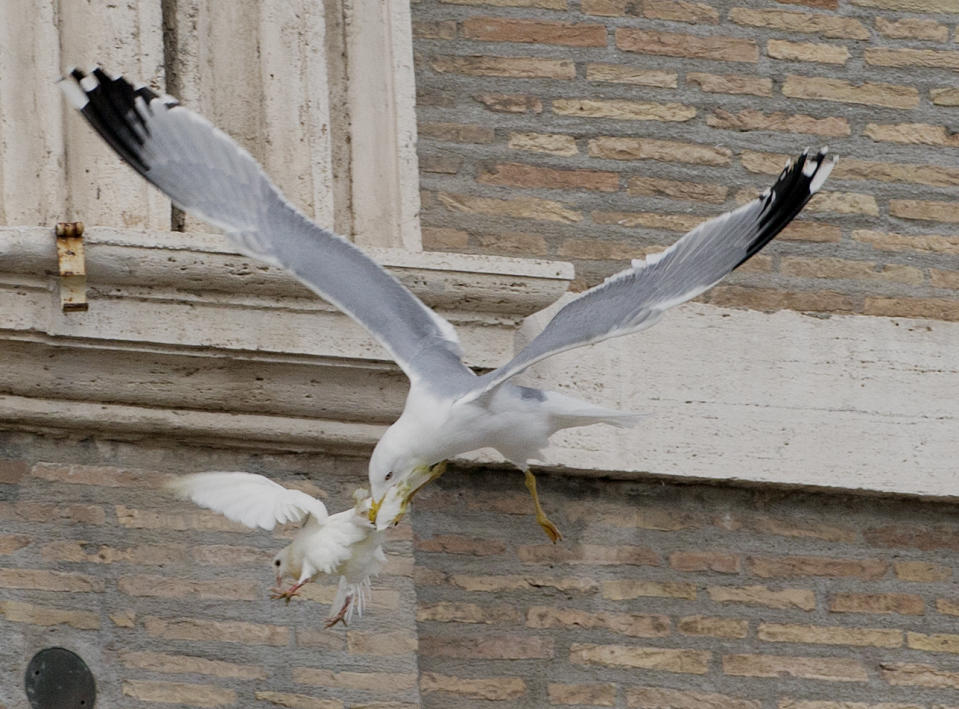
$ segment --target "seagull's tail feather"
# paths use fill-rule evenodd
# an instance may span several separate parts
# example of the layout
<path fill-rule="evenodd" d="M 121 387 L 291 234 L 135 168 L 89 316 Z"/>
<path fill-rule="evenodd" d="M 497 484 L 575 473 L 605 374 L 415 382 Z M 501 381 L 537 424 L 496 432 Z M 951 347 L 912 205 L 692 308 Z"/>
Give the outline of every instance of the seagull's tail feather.
<path fill-rule="evenodd" d="M 546 397 L 544 404 L 548 407 L 553 430 L 572 427 L 589 425 L 597 423 L 604 423 L 623 428 L 631 427 L 640 423 L 647 415 L 634 412 L 625 412 L 593 404 L 562 394 L 550 391 L 545 393 Z"/>

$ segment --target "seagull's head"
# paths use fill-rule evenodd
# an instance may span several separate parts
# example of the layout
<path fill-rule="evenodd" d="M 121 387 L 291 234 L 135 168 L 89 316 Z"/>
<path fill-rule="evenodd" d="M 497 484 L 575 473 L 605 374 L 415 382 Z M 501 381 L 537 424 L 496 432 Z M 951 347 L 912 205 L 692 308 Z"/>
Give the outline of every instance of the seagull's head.
<path fill-rule="evenodd" d="M 413 496 L 423 485 L 442 474 L 445 469 L 445 461 L 436 462 L 424 461 L 411 454 L 408 448 L 400 445 L 390 428 L 378 443 L 370 459 L 369 470 L 370 495 L 372 499 L 369 512 L 369 519 L 380 530 L 393 526 L 402 518 Z"/>

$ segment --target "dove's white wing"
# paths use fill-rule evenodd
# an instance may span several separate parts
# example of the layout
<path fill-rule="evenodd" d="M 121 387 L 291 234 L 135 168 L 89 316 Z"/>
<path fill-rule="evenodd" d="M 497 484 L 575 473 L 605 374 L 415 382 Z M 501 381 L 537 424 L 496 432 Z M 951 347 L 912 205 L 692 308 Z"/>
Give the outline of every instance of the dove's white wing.
<path fill-rule="evenodd" d="M 220 228 L 242 252 L 288 270 L 305 285 L 364 326 L 381 343 L 411 380 L 419 380 L 438 393 L 468 389 L 474 377 L 461 361 L 461 349 L 453 326 L 425 305 L 402 284 L 347 240 L 317 225 L 287 202 L 249 153 L 199 115 L 177 104 L 176 100 L 130 84 L 122 77 L 110 77 L 97 67 L 89 76 L 75 69 L 59 83 L 70 101 L 119 156 L 186 212 Z"/>
<path fill-rule="evenodd" d="M 167 487 L 182 497 L 189 499 L 199 506 L 213 510 L 232 520 L 253 528 L 272 530 L 278 523 L 301 522 L 310 514 L 320 523 L 327 518 L 326 508 L 321 501 L 301 491 L 286 488 L 261 475 L 241 472 L 209 472 L 181 476 L 168 483 Z"/>

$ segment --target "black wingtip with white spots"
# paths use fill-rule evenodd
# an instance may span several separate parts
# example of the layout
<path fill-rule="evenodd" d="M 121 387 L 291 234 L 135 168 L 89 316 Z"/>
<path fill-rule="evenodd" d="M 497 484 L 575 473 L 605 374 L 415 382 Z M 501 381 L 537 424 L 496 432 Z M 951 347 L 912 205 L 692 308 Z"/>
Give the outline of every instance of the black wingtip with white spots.
<path fill-rule="evenodd" d="M 810 199 L 820 189 L 836 163 L 835 157 L 827 157 L 828 148 L 823 146 L 814 157 L 810 158 L 807 149 L 794 161 L 783 169 L 774 185 L 759 197 L 763 202 L 757 237 L 748 246 L 746 256 L 737 263 L 736 268 L 757 253 L 796 217 Z"/>

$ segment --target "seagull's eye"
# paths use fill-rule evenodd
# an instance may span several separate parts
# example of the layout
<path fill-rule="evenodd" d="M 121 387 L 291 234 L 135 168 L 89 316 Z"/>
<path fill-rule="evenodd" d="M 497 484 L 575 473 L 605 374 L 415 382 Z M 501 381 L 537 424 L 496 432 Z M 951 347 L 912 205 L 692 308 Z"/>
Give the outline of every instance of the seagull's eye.
<path fill-rule="evenodd" d="M 389 481 L 393 476 L 393 472 L 391 471 L 387 473 L 384 479 L 385 481 Z"/>

